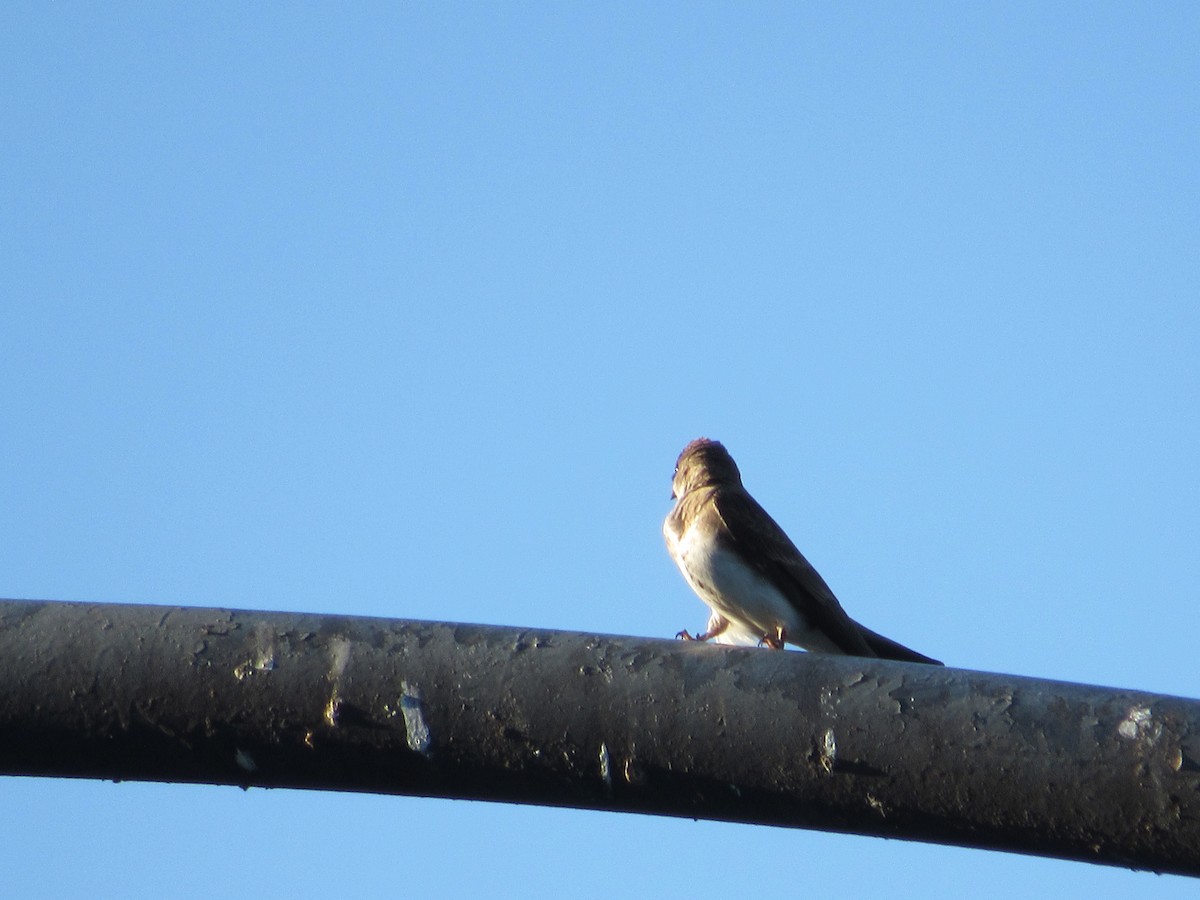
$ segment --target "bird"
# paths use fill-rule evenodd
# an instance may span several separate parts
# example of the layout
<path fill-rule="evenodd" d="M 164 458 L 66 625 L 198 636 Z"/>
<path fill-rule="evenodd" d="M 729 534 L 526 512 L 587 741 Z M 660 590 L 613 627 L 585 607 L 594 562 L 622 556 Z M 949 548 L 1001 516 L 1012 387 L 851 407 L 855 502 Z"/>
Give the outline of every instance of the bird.
<path fill-rule="evenodd" d="M 676 636 L 686 640 L 706 641 L 715 638 L 779 649 L 790 643 L 810 651 L 941 665 L 939 661 L 919 653 L 869 629 L 849 617 L 826 582 L 760 504 L 745 489 L 738 466 L 721 442 L 702 438 L 689 442 L 678 457 L 672 483 L 673 506 L 662 526 L 667 548 L 687 583 L 712 611 L 705 631 L 694 636 L 684 629 Z"/>

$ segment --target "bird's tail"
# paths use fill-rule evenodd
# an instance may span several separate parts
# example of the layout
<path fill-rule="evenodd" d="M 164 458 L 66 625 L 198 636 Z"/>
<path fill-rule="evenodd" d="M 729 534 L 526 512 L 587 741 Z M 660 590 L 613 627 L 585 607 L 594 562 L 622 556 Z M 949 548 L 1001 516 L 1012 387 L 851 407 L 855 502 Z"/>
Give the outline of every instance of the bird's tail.
<path fill-rule="evenodd" d="M 869 647 L 880 658 L 942 666 L 942 662 L 914 651 L 855 622 L 859 630 Z"/>

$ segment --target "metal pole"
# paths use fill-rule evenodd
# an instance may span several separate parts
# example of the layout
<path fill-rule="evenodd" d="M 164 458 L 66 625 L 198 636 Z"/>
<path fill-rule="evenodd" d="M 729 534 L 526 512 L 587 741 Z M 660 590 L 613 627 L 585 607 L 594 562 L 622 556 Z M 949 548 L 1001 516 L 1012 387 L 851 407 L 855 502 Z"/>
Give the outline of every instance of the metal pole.
<path fill-rule="evenodd" d="M 1152 694 L 870 659 L 689 644 L 671 641 L 477 625 L 212 609 L 0 600 L 0 773 L 360 791 L 553 805 L 801 827 L 1011 851 L 1200 876 L 1200 702 Z"/>

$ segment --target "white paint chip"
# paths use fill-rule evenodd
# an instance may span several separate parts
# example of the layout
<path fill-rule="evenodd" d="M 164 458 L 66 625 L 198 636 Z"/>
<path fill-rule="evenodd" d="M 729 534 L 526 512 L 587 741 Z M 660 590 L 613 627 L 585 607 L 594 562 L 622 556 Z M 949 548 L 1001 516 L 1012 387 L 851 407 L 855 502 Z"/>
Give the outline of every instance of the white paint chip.
<path fill-rule="evenodd" d="M 612 785 L 611 764 L 610 755 L 605 742 L 602 742 L 599 751 L 599 758 L 600 774 L 607 788 L 611 790 Z"/>
<path fill-rule="evenodd" d="M 1161 724 L 1154 722 L 1151 710 L 1146 707 L 1132 707 L 1118 726 L 1118 734 L 1123 738 L 1130 740 L 1142 738 L 1152 741 L 1157 740 L 1162 732 Z"/>
<path fill-rule="evenodd" d="M 335 681 L 341 678 L 349 661 L 351 653 L 351 645 L 349 641 L 340 635 L 331 639 L 329 646 L 331 667 L 330 668 L 330 676 Z"/>
<path fill-rule="evenodd" d="M 405 724 L 407 745 L 411 750 L 426 755 L 430 755 L 431 735 L 424 718 L 422 701 L 419 688 L 405 681 L 401 682 L 402 693 L 400 705 Z"/>
<path fill-rule="evenodd" d="M 253 674 L 273 671 L 276 666 L 275 658 L 276 640 L 274 631 L 265 625 L 255 627 L 253 635 L 256 646 L 254 658 L 242 661 L 233 671 L 234 677 L 240 681 L 245 679 Z"/>
<path fill-rule="evenodd" d="M 819 750 L 819 762 L 824 771 L 831 773 L 836 762 L 837 750 L 836 738 L 832 728 L 828 728 L 823 734 Z"/>

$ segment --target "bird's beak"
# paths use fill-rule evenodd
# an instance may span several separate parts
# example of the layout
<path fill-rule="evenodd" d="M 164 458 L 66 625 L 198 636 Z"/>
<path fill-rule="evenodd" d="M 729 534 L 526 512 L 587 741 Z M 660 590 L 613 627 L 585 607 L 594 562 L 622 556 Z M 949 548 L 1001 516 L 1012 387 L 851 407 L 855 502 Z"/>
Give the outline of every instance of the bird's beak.
<path fill-rule="evenodd" d="M 677 498 L 676 494 L 674 490 L 672 490 L 670 497 L 671 500 L 676 500 Z"/>

